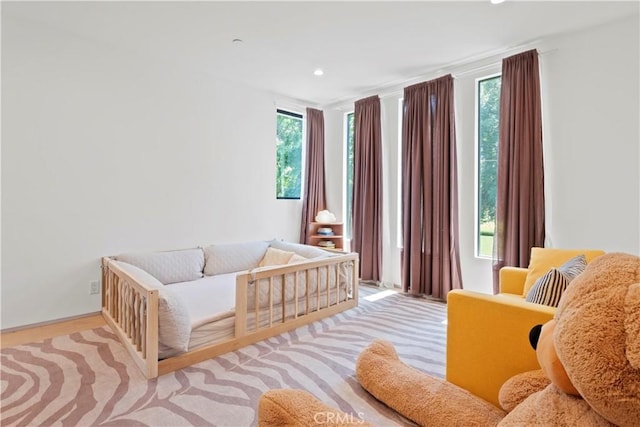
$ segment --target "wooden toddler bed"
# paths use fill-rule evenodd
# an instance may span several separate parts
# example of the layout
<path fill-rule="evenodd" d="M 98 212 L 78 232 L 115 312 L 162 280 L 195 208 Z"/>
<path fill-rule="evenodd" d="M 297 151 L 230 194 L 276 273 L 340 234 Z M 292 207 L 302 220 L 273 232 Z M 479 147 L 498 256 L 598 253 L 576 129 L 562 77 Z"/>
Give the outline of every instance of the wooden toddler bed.
<path fill-rule="evenodd" d="M 357 306 L 358 299 L 357 290 L 358 254 L 339 253 L 334 255 L 287 264 L 255 268 L 235 273 L 235 306 L 193 330 L 187 351 L 163 351 L 164 346 L 160 344 L 159 318 L 163 315 L 161 303 L 165 291 L 163 286 L 153 286 L 148 280 L 114 257 L 103 257 L 102 262 L 103 288 L 102 309 L 103 317 L 118 336 L 138 366 L 147 378 L 152 378 L 208 359 Z M 171 290 L 181 288 L 169 284 Z M 232 288 L 229 298 L 234 299 Z"/>

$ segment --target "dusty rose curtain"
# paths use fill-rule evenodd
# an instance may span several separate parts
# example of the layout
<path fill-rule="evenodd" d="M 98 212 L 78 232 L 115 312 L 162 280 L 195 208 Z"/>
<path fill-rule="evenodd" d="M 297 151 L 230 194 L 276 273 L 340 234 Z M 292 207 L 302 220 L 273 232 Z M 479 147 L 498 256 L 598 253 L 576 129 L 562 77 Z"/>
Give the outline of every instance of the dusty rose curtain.
<path fill-rule="evenodd" d="M 457 173 L 453 83 L 452 75 L 448 75 L 437 79 L 407 87 L 404 91 L 404 108 L 402 136 L 402 195 L 403 219 L 402 284 L 403 290 L 412 294 L 426 294 L 444 300 L 449 290 L 462 287 L 459 255 Z"/>
<path fill-rule="evenodd" d="M 356 102 L 354 116 L 354 170 L 352 216 L 352 234 L 351 247 L 352 251 L 359 253 L 360 264 L 360 278 L 364 280 L 381 281 L 382 251 L 382 182 L 381 125 L 380 100 L 378 96 L 373 96 Z"/>
<path fill-rule="evenodd" d="M 324 145 L 324 120 L 323 111 L 307 107 L 306 112 L 307 140 L 306 147 L 305 186 L 303 196 L 303 203 L 301 221 L 300 243 L 307 243 L 307 230 L 310 222 L 314 221 L 317 212 L 326 208 L 325 178 Z"/>
<path fill-rule="evenodd" d="M 500 108 L 496 219 L 496 231 L 493 250 L 494 292 L 498 292 L 499 269 L 504 266 L 513 266 L 526 267 L 529 262 L 531 247 L 536 246 L 543 246 L 545 237 L 545 211 L 541 103 L 539 78 L 538 55 L 536 49 L 503 59 Z"/>

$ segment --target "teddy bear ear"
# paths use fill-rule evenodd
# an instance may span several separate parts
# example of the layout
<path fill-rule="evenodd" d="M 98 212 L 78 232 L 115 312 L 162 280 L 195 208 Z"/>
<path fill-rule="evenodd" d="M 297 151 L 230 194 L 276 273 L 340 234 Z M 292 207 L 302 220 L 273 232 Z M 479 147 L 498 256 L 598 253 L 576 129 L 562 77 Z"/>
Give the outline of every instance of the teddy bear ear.
<path fill-rule="evenodd" d="M 629 286 L 625 299 L 624 309 L 625 315 L 625 319 L 624 323 L 626 336 L 626 356 L 631 365 L 636 369 L 640 369 L 640 283 L 636 283 Z"/>

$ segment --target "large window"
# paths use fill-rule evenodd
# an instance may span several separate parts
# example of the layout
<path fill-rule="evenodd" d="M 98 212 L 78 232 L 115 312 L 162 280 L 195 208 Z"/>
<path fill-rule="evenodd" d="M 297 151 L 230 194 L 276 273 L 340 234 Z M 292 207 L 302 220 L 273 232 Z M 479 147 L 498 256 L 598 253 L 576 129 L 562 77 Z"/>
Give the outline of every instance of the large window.
<path fill-rule="evenodd" d="M 302 165 L 303 115 L 283 110 L 277 110 L 277 156 L 276 193 L 277 199 L 301 199 Z"/>
<path fill-rule="evenodd" d="M 352 226 L 353 177 L 354 173 L 354 111 L 345 115 L 345 131 L 346 151 L 345 155 L 346 163 L 346 178 L 345 180 L 346 184 L 345 195 L 346 193 L 345 204 L 345 237 L 350 240 L 351 236 Z"/>
<path fill-rule="evenodd" d="M 396 199 L 397 207 L 396 212 L 397 216 L 396 233 L 397 246 L 399 249 L 403 249 L 403 231 L 402 227 L 403 223 L 403 189 L 402 185 L 403 179 L 403 163 L 402 154 L 404 106 L 404 99 L 400 98 L 398 101 L 398 129 L 397 172 L 397 201 Z"/>
<path fill-rule="evenodd" d="M 479 257 L 492 257 L 495 226 L 497 179 L 500 89 L 501 85 L 501 75 L 491 77 L 477 80 L 477 169 L 478 173 L 477 180 L 477 239 L 476 252 Z"/>

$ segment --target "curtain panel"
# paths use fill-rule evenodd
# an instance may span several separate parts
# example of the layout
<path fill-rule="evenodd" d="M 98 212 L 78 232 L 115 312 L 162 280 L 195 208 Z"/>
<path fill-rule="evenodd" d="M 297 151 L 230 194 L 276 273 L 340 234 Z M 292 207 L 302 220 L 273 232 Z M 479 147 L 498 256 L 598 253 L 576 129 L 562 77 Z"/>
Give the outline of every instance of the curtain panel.
<path fill-rule="evenodd" d="M 404 110 L 402 128 L 402 218 L 403 242 L 401 275 L 403 291 L 413 294 L 424 294 L 445 300 L 448 290 L 462 288 L 462 280 L 459 257 L 457 167 L 453 84 L 453 76 L 449 75 L 437 79 L 404 88 Z"/>
<path fill-rule="evenodd" d="M 535 49 L 503 59 L 502 67 L 502 81 L 501 85 L 496 210 L 496 223 L 493 252 L 494 293 L 499 292 L 499 270 L 504 266 L 528 267 L 531 249 L 535 246 L 544 247 L 545 231 L 545 210 L 541 102 L 539 76 L 538 54 Z"/>
<path fill-rule="evenodd" d="M 314 221 L 316 214 L 320 211 L 326 208 L 324 145 L 324 120 L 323 111 L 307 107 L 306 112 L 307 140 L 306 145 L 305 185 L 303 196 L 303 203 L 301 220 L 300 243 L 308 243 L 308 231 L 309 223 Z"/>
<path fill-rule="evenodd" d="M 380 100 L 377 95 L 356 101 L 354 115 L 354 169 L 353 186 L 351 250 L 360 254 L 360 278 L 364 280 L 381 281 L 382 255 L 382 180 L 381 125 Z"/>

